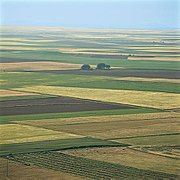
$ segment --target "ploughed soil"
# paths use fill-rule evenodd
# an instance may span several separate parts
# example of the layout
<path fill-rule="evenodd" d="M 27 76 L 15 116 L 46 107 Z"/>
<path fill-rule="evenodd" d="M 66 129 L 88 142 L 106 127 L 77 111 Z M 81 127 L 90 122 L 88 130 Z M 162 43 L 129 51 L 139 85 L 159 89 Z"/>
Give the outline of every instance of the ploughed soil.
<path fill-rule="evenodd" d="M 49 113 L 68 112 L 91 111 L 97 110 L 101 110 L 120 109 L 133 108 L 134 106 L 122 104 L 110 103 L 88 100 L 81 99 L 68 97 L 49 97 L 51 98 L 35 99 L 17 100 L 13 100 L 1 101 L 0 104 L 0 115 L 13 115 L 34 114 Z"/>
<path fill-rule="evenodd" d="M 54 70 L 36 71 L 33 72 L 42 72 L 60 74 L 68 74 L 83 75 L 87 75 L 102 76 L 119 77 L 135 77 L 152 78 L 157 78 L 174 79 L 179 79 L 180 77 L 180 71 L 170 70 L 148 70 L 130 69 L 126 69 L 118 68 L 120 69 L 115 68 L 117 69 L 105 70 L 82 70 L 78 69 L 70 70 Z"/>

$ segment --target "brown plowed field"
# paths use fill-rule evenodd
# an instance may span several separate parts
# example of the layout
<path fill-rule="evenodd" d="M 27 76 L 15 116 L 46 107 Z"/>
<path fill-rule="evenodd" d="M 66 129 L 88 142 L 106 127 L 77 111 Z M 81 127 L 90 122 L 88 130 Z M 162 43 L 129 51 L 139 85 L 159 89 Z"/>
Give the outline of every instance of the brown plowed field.
<path fill-rule="evenodd" d="M 39 71 L 36 72 L 43 72 L 61 74 L 68 74 L 83 75 L 87 75 L 102 76 L 119 77 L 135 77 L 152 78 L 157 78 L 174 79 L 179 79 L 180 77 L 180 73 L 179 71 L 169 70 L 147 70 L 129 69 L 122 69 L 122 68 L 120 69 L 102 70 L 95 70 L 85 71 L 77 69 L 71 70 L 63 70 Z"/>
<path fill-rule="evenodd" d="M 31 114 L 48 113 L 69 112 L 88 111 L 99 110 L 120 109 L 132 108 L 133 106 L 123 104 L 107 103 L 96 101 L 77 99 L 79 98 L 63 97 L 54 97 L 50 98 L 36 99 L 18 100 L 14 100 L 2 101 L 0 103 L 0 115 L 14 115 Z"/>

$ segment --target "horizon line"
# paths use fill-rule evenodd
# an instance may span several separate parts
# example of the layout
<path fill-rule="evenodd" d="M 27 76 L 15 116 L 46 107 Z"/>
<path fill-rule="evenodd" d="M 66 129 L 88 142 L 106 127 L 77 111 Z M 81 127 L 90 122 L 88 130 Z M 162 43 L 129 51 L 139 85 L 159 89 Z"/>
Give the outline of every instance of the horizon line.
<path fill-rule="evenodd" d="M 10 24 L 12 25 L 8 24 L 9 25 L 5 24 L 0 24 L 0 28 L 1 26 L 4 27 L 2 26 L 6 27 L 4 26 L 9 27 L 7 26 L 12 27 L 12 26 L 15 27 L 40 27 L 55 28 L 73 29 L 105 29 L 103 30 L 108 29 L 106 30 L 110 29 L 119 30 L 117 29 L 136 30 L 180 30 L 180 28 L 178 27 L 176 28 L 174 27 L 170 28 L 172 27 L 164 28 L 157 28 L 151 27 L 153 28 L 139 27 L 130 27 L 132 28 L 128 27 L 94 27 L 90 26 L 92 27 L 78 26 L 68 26 L 52 25 L 46 25 L 48 26 L 44 25 L 20 25 Z"/>

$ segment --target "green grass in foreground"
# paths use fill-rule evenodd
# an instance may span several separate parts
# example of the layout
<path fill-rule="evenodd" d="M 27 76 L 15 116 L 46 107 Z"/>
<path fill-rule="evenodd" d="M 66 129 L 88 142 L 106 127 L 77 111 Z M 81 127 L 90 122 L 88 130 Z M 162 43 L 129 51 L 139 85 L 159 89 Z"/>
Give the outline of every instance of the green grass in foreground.
<path fill-rule="evenodd" d="M 103 76 L 90 76 L 86 75 L 60 74 L 46 73 L 30 72 L 6 73 L 1 73 L 1 80 L 5 81 L 6 82 L 2 84 L 0 88 L 2 89 L 6 89 L 17 88 L 25 86 L 42 85 L 61 86 L 72 87 L 93 88 L 105 89 L 130 90 L 148 91 L 161 92 L 180 93 L 180 88 L 179 84 L 163 82 L 140 82 L 114 80 L 114 79 L 109 77 Z"/>
<path fill-rule="evenodd" d="M 0 116 L 0 124 L 5 124 L 10 123 L 13 121 L 18 121 L 35 120 L 49 119 L 66 118 L 81 117 L 96 116 L 113 115 L 117 115 L 132 114 L 149 113 L 163 112 L 162 111 L 162 110 L 147 108 L 137 108 L 133 109 L 124 109 L 108 110 L 90 111 L 73 112 L 63 113 L 47 113 L 43 114 L 27 115 L 16 115 L 4 116 Z"/>
<path fill-rule="evenodd" d="M 10 144 L 2 145 L 0 147 L 0 153 L 1 157 L 3 155 L 14 154 L 32 152 L 44 151 L 55 150 L 61 150 L 79 148 L 92 147 L 117 146 L 129 146 L 126 144 L 122 144 L 117 142 L 113 142 L 89 137 L 82 137 L 84 138 L 68 139 L 64 139 L 48 141 L 43 141 L 23 143 Z"/>
<path fill-rule="evenodd" d="M 23 59 L 24 60 L 29 59 L 29 57 L 34 60 L 46 60 L 62 62 L 78 64 L 89 64 L 96 65 L 99 63 L 106 63 L 111 65 L 111 66 L 127 68 L 140 69 L 158 69 L 175 70 L 179 70 L 180 64 L 178 61 L 159 61 L 151 60 L 153 61 L 147 60 L 127 60 L 107 58 L 84 57 L 82 57 L 68 54 L 64 54 L 57 51 L 18 51 L 18 53 L 13 53 L 13 51 L 6 51 L 8 52 L 4 52 L 1 56 L 3 59 L 3 57 L 8 58 L 19 58 L 19 60 Z"/>

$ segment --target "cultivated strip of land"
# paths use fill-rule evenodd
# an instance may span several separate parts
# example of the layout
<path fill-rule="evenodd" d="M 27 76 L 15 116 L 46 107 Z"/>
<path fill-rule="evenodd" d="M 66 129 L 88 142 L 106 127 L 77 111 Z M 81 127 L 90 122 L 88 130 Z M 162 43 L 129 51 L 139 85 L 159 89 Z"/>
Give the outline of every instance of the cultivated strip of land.
<path fill-rule="evenodd" d="M 156 155 L 130 148 L 118 147 L 112 147 L 108 148 L 104 147 L 105 148 L 93 148 L 77 150 L 67 150 L 62 152 L 64 153 L 75 156 L 76 158 L 81 157 L 102 161 L 119 164 L 126 166 L 128 166 L 146 170 L 151 170 L 154 172 L 161 172 L 179 175 L 178 170 L 179 169 L 178 160 L 161 156 Z"/>
<path fill-rule="evenodd" d="M 116 146 L 124 147 L 128 146 L 127 144 L 123 144 L 121 143 L 108 141 L 95 138 L 87 137 L 83 137 L 81 138 L 73 138 L 67 139 L 47 140 L 41 141 L 25 142 L 21 143 L 3 144 L 1 146 L 0 153 L 1 157 L 2 155 L 17 154 L 21 153 L 38 152 L 54 150 L 76 149 L 82 148 L 95 147 L 118 147 Z"/>
<path fill-rule="evenodd" d="M 38 95 L 35 93 L 21 92 L 13 90 L 0 90 L 0 97 L 4 97 L 17 96 L 25 96 Z"/>
<path fill-rule="evenodd" d="M 75 112 L 84 111 L 101 110 L 122 109 L 136 108 L 133 106 L 122 104 L 108 103 L 96 101 L 79 99 L 75 98 L 67 97 L 48 97 L 50 98 L 30 99 L 10 100 L 4 101 L 0 101 L 0 115 L 13 115 L 34 114 L 50 113 L 67 112 Z"/>
<path fill-rule="evenodd" d="M 159 92 L 146 92 L 142 91 L 120 90 L 98 89 L 84 88 L 64 87 L 42 86 L 31 86 L 23 88 L 19 88 L 18 90 L 21 90 L 29 92 L 42 93 L 46 94 L 63 96 L 67 96 L 86 99 L 97 100 L 106 102 L 110 102 L 128 104 L 140 106 L 145 107 L 157 108 L 162 109 L 171 109 L 178 108 L 180 104 L 180 94 Z"/>
<path fill-rule="evenodd" d="M 42 141 L 48 140 L 65 139 L 77 138 L 81 138 L 83 136 L 72 134 L 56 131 L 46 129 L 42 128 L 39 128 L 31 126 L 14 124 L 3 124 L 5 125 L 0 125 L 1 136 L 0 137 L 0 144 L 10 144 L 27 142 Z"/>
<path fill-rule="evenodd" d="M 34 120 L 18 121 L 13 121 L 17 123 L 28 124 L 35 126 L 41 124 L 42 126 L 45 125 L 50 125 L 54 124 L 61 125 L 71 125 L 76 124 L 74 125 L 80 124 L 102 122 L 121 122 L 126 121 L 124 122 L 131 121 L 150 120 L 156 120 L 167 119 L 180 118 L 180 113 L 174 112 L 161 112 L 155 113 L 157 112 L 151 113 L 146 113 L 144 114 L 143 112 L 139 114 L 134 114 L 117 115 L 95 116 L 90 115 L 87 117 L 83 117 L 65 118 L 59 118 L 57 117 L 53 119 L 45 119 L 45 117 L 41 120 Z"/>
<path fill-rule="evenodd" d="M 144 170 L 118 164 L 111 163 L 94 160 L 89 159 L 81 157 L 77 157 L 70 155 L 65 154 L 51 151 L 52 152 L 45 152 L 33 153 L 14 155 L 8 157 L 9 159 L 24 163 L 28 163 L 39 166 L 39 167 L 43 167 L 72 174 L 79 175 L 87 178 L 98 179 L 117 179 L 121 178 L 128 179 L 140 179 L 144 178 L 150 180 L 151 179 L 177 178 L 178 176 L 177 175 L 160 172 L 153 171 L 149 170 Z"/>
<path fill-rule="evenodd" d="M 71 69 L 77 69 L 79 68 L 80 70 L 81 65 L 68 63 L 55 62 L 49 61 L 42 61 L 38 62 L 22 62 L 6 63 L 0 63 L 1 71 L 7 71 L 24 70 L 54 70 Z"/>

